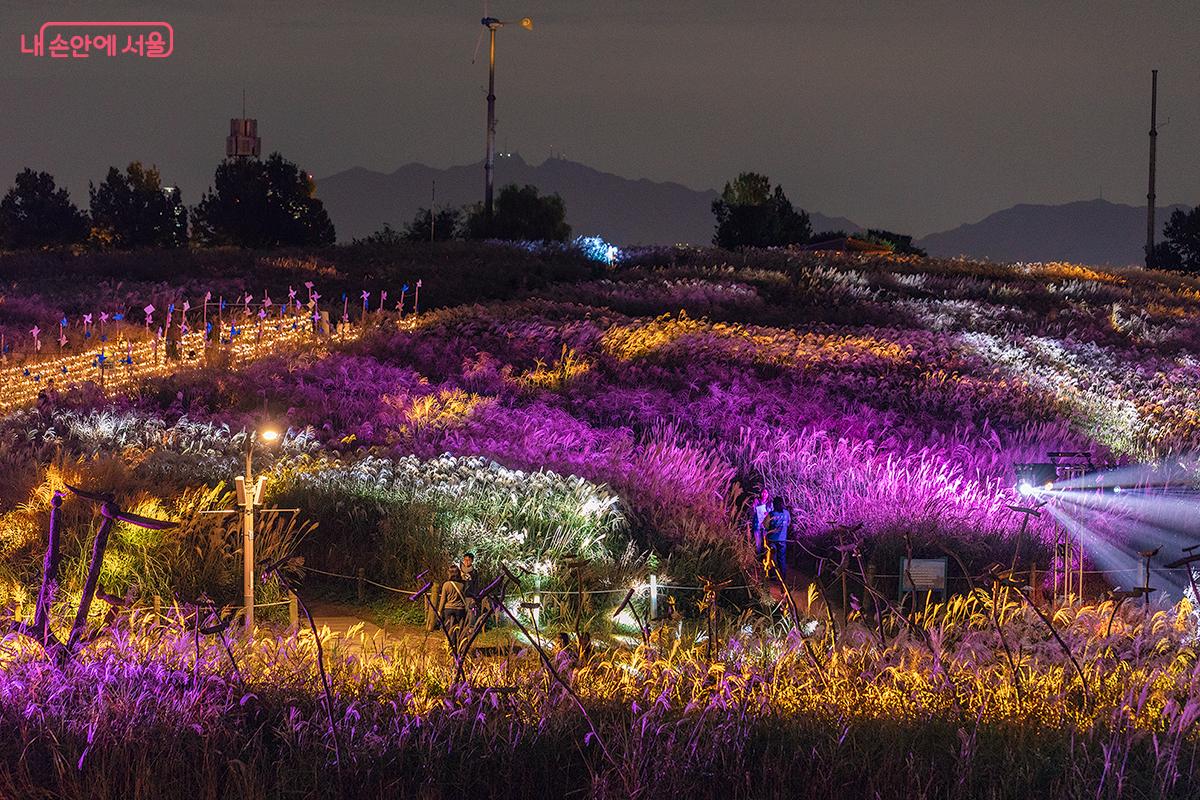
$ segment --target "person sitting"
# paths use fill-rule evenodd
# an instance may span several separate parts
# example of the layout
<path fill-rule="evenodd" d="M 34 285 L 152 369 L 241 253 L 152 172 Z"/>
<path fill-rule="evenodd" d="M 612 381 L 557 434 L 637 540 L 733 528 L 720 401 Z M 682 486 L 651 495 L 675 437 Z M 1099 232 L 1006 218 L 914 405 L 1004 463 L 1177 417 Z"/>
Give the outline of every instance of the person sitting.
<path fill-rule="evenodd" d="M 790 512 L 786 510 L 782 497 L 776 496 L 773 501 L 772 511 L 768 513 L 763 522 L 764 539 L 771 550 L 771 554 L 781 579 L 786 582 L 787 563 L 786 558 L 786 548 L 791 519 Z"/>

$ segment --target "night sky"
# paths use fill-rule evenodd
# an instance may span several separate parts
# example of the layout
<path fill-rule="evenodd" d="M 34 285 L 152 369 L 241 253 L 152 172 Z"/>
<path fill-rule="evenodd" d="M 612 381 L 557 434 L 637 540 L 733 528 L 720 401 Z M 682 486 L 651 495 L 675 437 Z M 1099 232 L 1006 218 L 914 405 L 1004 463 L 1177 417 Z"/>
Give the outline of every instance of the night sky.
<path fill-rule="evenodd" d="M 503 0 L 490 9 L 499 18 L 534 17 L 534 32 L 508 27 L 498 34 L 498 143 L 536 163 L 555 151 L 605 171 L 710 189 L 746 168 L 766 172 L 802 207 L 918 234 L 949 228 L 1020 201 L 1053 203 L 1098 197 L 1144 204 L 1151 67 L 1160 69 L 1160 123 L 1158 202 L 1200 202 L 1200 14 L 1185 2 L 738 2 Z M 412 160 L 440 167 L 482 158 L 487 60 L 471 65 L 482 2 L 374 0 L 91 2 L 60 3 L 2 0 L 0 27 L 0 182 L 26 165 L 52 172 L 86 205 L 87 182 L 134 159 L 156 164 L 192 203 L 208 185 L 245 87 L 267 151 L 279 150 L 319 177 L 357 165 L 386 172 Z M 57 61 L 20 54 L 20 34 L 32 35 L 46 19 L 164 19 L 177 29 L 176 53 L 167 60 L 103 59 Z"/>

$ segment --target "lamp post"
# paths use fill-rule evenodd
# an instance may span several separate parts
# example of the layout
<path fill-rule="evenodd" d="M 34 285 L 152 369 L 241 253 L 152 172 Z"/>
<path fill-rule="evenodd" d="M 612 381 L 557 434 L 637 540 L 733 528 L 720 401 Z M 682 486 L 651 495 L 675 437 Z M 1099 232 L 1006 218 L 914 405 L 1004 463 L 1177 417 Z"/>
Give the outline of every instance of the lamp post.
<path fill-rule="evenodd" d="M 496 31 L 504 25 L 511 23 L 488 16 L 481 19 L 481 24 L 489 30 L 489 79 L 487 101 L 487 120 L 485 174 L 485 220 L 490 230 L 493 214 L 495 147 L 495 42 Z M 520 19 L 520 26 L 528 30 L 532 30 L 533 23 L 530 17 Z"/>
<path fill-rule="evenodd" d="M 281 436 L 276 428 L 266 427 L 249 433 L 247 440 L 245 459 L 245 475 L 236 477 L 237 500 L 242 509 L 243 533 L 243 586 L 245 631 L 253 635 L 254 625 L 255 581 L 254 524 L 255 507 L 262 503 L 266 477 L 261 475 L 255 483 L 252 474 L 252 458 L 255 441 L 260 440 L 267 445 L 277 442 Z"/>

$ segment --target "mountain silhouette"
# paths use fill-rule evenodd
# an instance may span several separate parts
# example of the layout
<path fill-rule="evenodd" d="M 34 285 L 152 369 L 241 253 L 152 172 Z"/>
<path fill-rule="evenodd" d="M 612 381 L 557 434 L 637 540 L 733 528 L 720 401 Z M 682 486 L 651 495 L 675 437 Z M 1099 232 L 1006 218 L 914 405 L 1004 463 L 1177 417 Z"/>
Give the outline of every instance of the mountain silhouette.
<path fill-rule="evenodd" d="M 953 257 L 961 255 L 1001 262 L 1026 261 L 1065 261 L 1094 265 L 1127 265 L 1144 263 L 1146 207 L 1120 204 L 1097 199 L 1056 205 L 1019 204 L 992 214 L 977 223 L 965 224 L 951 230 L 926 236 L 915 243 L 933 256 Z M 1157 209 L 1158 236 L 1161 240 L 1162 226 L 1173 211 L 1185 206 L 1174 205 Z"/>
<path fill-rule="evenodd" d="M 532 184 L 543 193 L 558 193 L 564 198 L 568 221 L 575 235 L 599 235 L 619 244 L 709 244 L 715 227 L 710 205 L 718 194 L 712 190 L 695 190 L 677 183 L 624 178 L 563 158 L 552 158 L 533 166 L 514 153 L 496 157 L 496 187 L 509 183 Z M 459 206 L 480 201 L 483 191 L 483 166 L 481 162 L 441 169 L 411 162 L 388 174 L 357 167 L 317 180 L 318 194 L 335 224 L 341 242 L 369 235 L 387 223 L 398 230 L 411 221 L 419 208 L 430 206 L 432 185 L 436 182 L 436 205 Z M 856 232 L 863 229 L 852 221 L 809 211 L 814 231 L 841 230 Z"/>

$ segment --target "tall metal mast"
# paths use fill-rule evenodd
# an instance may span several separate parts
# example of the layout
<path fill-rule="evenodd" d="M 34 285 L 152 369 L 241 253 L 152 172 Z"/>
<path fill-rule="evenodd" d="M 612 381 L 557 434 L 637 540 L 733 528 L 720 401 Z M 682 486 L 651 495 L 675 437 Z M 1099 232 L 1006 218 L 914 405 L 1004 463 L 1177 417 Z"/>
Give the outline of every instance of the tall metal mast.
<path fill-rule="evenodd" d="M 1149 160 L 1149 185 L 1147 197 L 1148 202 L 1147 211 L 1147 236 L 1145 262 L 1147 267 L 1154 267 L 1156 198 L 1155 189 L 1156 167 L 1156 140 L 1157 136 L 1156 117 L 1157 89 L 1157 69 L 1152 71 L 1152 92 Z"/>

